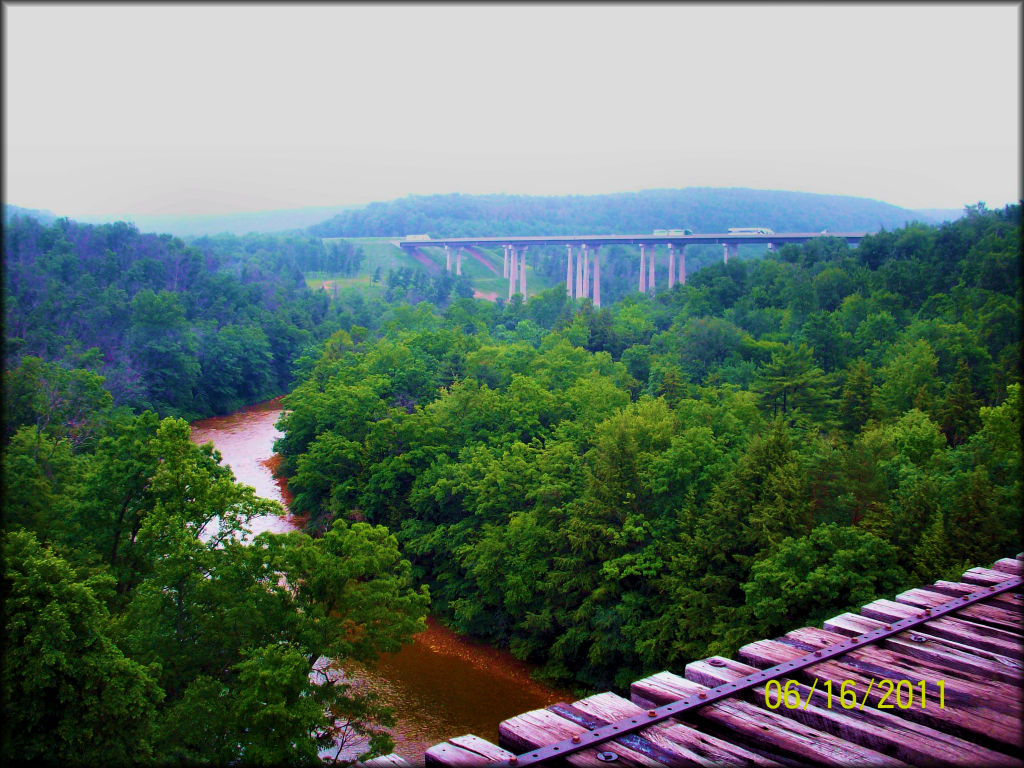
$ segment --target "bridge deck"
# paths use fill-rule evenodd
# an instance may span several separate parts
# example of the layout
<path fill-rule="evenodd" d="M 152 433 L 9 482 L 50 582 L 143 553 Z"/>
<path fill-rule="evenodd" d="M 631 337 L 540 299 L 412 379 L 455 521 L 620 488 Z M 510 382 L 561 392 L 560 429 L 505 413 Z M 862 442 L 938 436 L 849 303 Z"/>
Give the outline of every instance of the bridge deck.
<path fill-rule="evenodd" d="M 863 232 L 823 232 L 803 233 L 793 232 L 765 234 L 707 233 L 674 236 L 656 235 L 569 235 L 448 238 L 424 240 L 399 240 L 395 242 L 403 249 L 430 247 L 463 247 L 472 246 L 498 248 L 508 245 L 520 247 L 529 246 L 564 245 L 663 245 L 672 244 L 676 246 L 718 244 L 769 244 L 802 243 L 818 237 L 833 237 L 843 239 L 852 244 L 858 243 L 867 234 Z"/>
<path fill-rule="evenodd" d="M 1024 647 L 1024 598 L 1021 594 L 1022 556 L 997 561 L 991 569 L 973 568 L 958 582 L 943 581 L 864 606 L 858 614 L 846 613 L 826 621 L 823 629 L 804 627 L 775 640 L 757 641 L 739 649 L 739 661 L 715 656 L 688 664 L 682 677 L 665 671 L 633 683 L 630 701 L 609 692 L 527 713 L 500 723 L 498 747 L 474 736 L 455 737 L 426 751 L 426 765 L 455 766 L 558 764 L 589 766 L 612 761 L 621 766 L 689 766 L 718 764 L 769 766 L 818 765 L 1023 765 L 1018 753 L 1024 745 L 1022 651 Z M 647 726 L 645 720 L 692 697 L 713 699 L 717 691 L 744 684 L 748 687 Z M 788 673 L 763 672 L 780 665 L 793 667 Z M 611 729 L 631 729 L 635 732 L 616 737 Z"/>

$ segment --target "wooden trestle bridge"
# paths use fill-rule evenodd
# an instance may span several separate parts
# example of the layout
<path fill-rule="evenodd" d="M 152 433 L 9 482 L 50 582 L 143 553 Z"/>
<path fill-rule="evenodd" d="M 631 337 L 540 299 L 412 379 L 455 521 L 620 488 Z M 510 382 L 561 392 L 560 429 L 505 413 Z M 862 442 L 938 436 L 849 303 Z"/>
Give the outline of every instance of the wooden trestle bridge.
<path fill-rule="evenodd" d="M 1024 673 L 1021 658 L 1024 647 L 1024 597 L 1021 593 L 1022 555 L 967 571 L 959 582 L 942 581 L 868 604 L 857 613 L 844 613 L 825 622 L 823 629 L 804 627 L 777 639 L 756 641 L 739 649 L 738 660 L 715 656 L 688 664 L 682 676 L 665 671 L 632 683 L 630 700 L 608 692 L 522 714 L 500 723 L 498 746 L 471 735 L 455 737 L 426 751 L 426 766 L 615 765 L 633 766 L 962 765 L 1022 766 Z"/>

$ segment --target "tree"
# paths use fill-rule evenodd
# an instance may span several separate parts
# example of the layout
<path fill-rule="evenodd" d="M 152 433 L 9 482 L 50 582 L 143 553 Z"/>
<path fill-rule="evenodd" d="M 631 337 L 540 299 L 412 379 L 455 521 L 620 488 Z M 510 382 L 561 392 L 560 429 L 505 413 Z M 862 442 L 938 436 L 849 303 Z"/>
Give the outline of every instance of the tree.
<path fill-rule="evenodd" d="M 19 526 L 35 533 L 44 543 L 63 539 L 67 536 L 66 522 L 73 514 L 75 506 L 73 489 L 81 477 L 83 461 L 73 454 L 70 442 L 64 438 L 53 439 L 40 434 L 36 426 L 24 426 L 15 433 L 3 454 L 3 479 L 2 496 L 5 521 L 8 526 L 15 527 Z"/>
<path fill-rule="evenodd" d="M 963 444 L 980 426 L 979 410 L 981 403 L 972 390 L 970 371 L 966 360 L 959 358 L 956 374 L 946 389 L 946 394 L 938 413 L 939 423 L 950 445 L 955 446 Z"/>
<path fill-rule="evenodd" d="M 414 634 L 425 629 L 425 615 L 429 597 L 426 587 L 413 588 L 410 563 L 401 556 L 396 539 L 386 528 L 359 522 L 350 525 L 340 519 L 318 540 L 297 532 L 275 537 L 264 534 L 263 539 L 277 566 L 296 590 L 295 600 L 302 613 L 302 637 L 305 645 L 337 660 L 372 661 L 379 653 L 396 651 Z"/>
<path fill-rule="evenodd" d="M 763 404 L 770 409 L 773 417 L 779 414 L 786 415 L 795 410 L 801 410 L 819 423 L 827 419 L 827 408 L 831 402 L 829 381 L 823 371 L 814 365 L 810 348 L 802 344 L 795 349 L 789 345 L 773 353 L 771 361 L 759 368 L 757 389 L 761 393 Z"/>
<path fill-rule="evenodd" d="M 200 374 L 200 366 L 196 356 L 197 342 L 185 319 L 178 295 L 167 291 L 156 293 L 148 289 L 139 292 L 131 302 L 132 319 L 128 334 L 128 345 L 131 356 L 145 373 L 147 392 L 153 405 L 159 407 L 185 410 L 192 399 L 192 389 Z"/>
<path fill-rule="evenodd" d="M 201 357 L 201 377 L 199 384 L 209 403 L 209 407 L 216 413 L 225 413 L 246 403 L 250 403 L 271 394 L 274 376 L 274 358 L 268 338 L 259 326 L 230 324 L 222 327 L 205 343 Z"/>
<path fill-rule="evenodd" d="M 731 322 L 719 318 L 709 317 L 689 318 L 679 330 L 678 340 L 681 356 L 681 365 L 689 374 L 690 381 L 694 383 L 702 383 L 710 372 L 725 362 L 738 358 L 743 345 L 743 332 Z"/>
<path fill-rule="evenodd" d="M 15 430 L 24 425 L 35 425 L 39 432 L 49 436 L 66 437 L 76 450 L 94 441 L 100 431 L 103 418 L 112 404 L 112 396 L 104 387 L 104 378 L 89 370 L 78 368 L 68 369 L 32 356 L 25 356 L 14 370 L 6 372 L 4 379 L 5 436 L 9 439 Z"/>
<path fill-rule="evenodd" d="M 985 562 L 993 558 L 1015 554 L 1024 524 L 1021 461 L 1021 384 L 1014 384 L 1009 386 L 1007 401 L 997 406 L 980 408 L 981 427 L 966 442 L 950 452 L 951 469 L 941 478 L 940 505 L 943 511 L 948 535 L 948 549 L 951 562 Z"/>
<path fill-rule="evenodd" d="M 274 766 L 285 764 L 319 766 L 318 748 L 330 745 L 330 715 L 321 697 L 311 695 L 310 666 L 307 658 L 294 645 L 275 643 L 243 651 L 243 660 L 234 666 L 238 679 L 238 686 L 234 696 L 232 718 L 239 743 L 238 753 L 248 764 Z M 340 692 L 348 686 L 337 686 Z"/>
<path fill-rule="evenodd" d="M 839 405 L 839 414 L 840 422 L 844 429 L 856 433 L 873 417 L 875 412 L 873 402 L 875 388 L 872 379 L 872 370 L 870 364 L 862 359 L 858 359 L 849 366 Z"/>
<path fill-rule="evenodd" d="M 836 316 L 832 313 L 818 312 L 810 315 L 801 330 L 800 337 L 812 350 L 812 354 L 815 361 L 827 374 L 840 367 L 845 361 L 847 356 L 847 349 L 850 345 L 850 337 L 842 332 Z"/>
<path fill-rule="evenodd" d="M 742 634 L 749 638 L 771 637 L 796 627 L 817 623 L 846 610 L 853 610 L 879 597 L 890 595 L 908 583 L 908 574 L 896 565 L 896 550 L 886 542 L 856 528 L 828 524 L 817 526 L 807 536 L 785 539 L 775 551 L 752 565 L 750 581 L 742 585 L 746 598 L 743 612 L 747 620 L 742 624 Z"/>
<path fill-rule="evenodd" d="M 181 760 L 249 761 L 260 764 L 315 763 L 318 749 L 330 745 L 339 727 L 370 735 L 373 749 L 390 749 L 390 742 L 374 722 L 388 723 L 389 714 L 370 697 L 349 691 L 350 661 L 371 662 L 380 652 L 394 652 L 423 626 L 428 597 L 425 588 L 412 588 L 410 563 L 400 557 L 395 540 L 384 528 L 339 522 L 319 540 L 300 533 L 258 536 L 250 547 L 237 539 L 238 519 L 251 509 L 251 489 L 222 483 L 193 452 L 173 450 L 178 423 L 167 419 L 158 432 L 157 442 L 171 442 L 160 451 L 163 461 L 153 477 L 154 507 L 143 524 L 139 544 L 152 559 L 144 578 L 134 591 L 123 620 L 124 641 L 136 659 L 159 665 L 160 682 L 168 696 L 168 707 L 158 735 L 161 752 Z M 349 675 L 319 674 L 321 659 L 331 660 Z"/>
<path fill-rule="evenodd" d="M 832 266 L 827 268 L 815 276 L 812 281 L 812 286 L 817 297 L 819 307 L 824 311 L 830 313 L 834 311 L 839 307 L 846 296 L 854 291 L 854 284 L 849 274 L 840 268 Z"/>
<path fill-rule="evenodd" d="M 164 696 L 148 669 L 123 655 L 110 637 L 110 617 L 100 596 L 109 593 L 113 582 L 107 577 L 80 578 L 66 561 L 38 543 L 32 532 L 14 530 L 4 535 L 4 635 L 2 755 L 9 761 L 53 761 L 78 764 L 121 764 L 145 762 L 152 758 L 152 737 L 156 708 Z"/>
<path fill-rule="evenodd" d="M 931 409 L 935 385 L 938 360 L 928 342 L 922 339 L 916 341 L 907 339 L 893 347 L 889 360 L 882 369 L 880 374 L 882 381 L 878 391 L 878 402 L 886 415 L 897 416 L 912 409 L 927 410 Z"/>

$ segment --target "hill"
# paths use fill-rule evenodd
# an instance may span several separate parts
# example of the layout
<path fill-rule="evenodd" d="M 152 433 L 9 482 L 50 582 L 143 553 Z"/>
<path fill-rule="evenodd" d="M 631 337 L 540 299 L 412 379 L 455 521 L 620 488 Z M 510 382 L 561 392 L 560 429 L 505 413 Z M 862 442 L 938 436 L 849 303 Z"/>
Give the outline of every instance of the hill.
<path fill-rule="evenodd" d="M 25 208 L 7 203 L 4 203 L 4 217 L 3 219 L 5 224 L 14 216 L 18 216 L 28 218 L 32 218 L 44 224 L 49 224 L 53 222 L 57 219 L 57 215 L 49 210 Z"/>
<path fill-rule="evenodd" d="M 436 237 L 581 233 L 607 234 L 648 232 L 660 228 L 686 227 L 698 232 L 722 231 L 736 226 L 767 226 L 779 231 L 861 230 L 872 231 L 898 228 L 914 220 L 931 220 L 927 215 L 878 201 L 858 197 L 738 188 L 685 188 L 584 196 L 465 195 L 461 194 L 412 196 L 343 211 L 331 219 L 309 227 L 308 233 L 322 237 L 394 237 L 426 232 Z"/>
<path fill-rule="evenodd" d="M 855 249 L 827 236 L 751 259 L 718 259 L 670 290 L 629 295 L 599 308 L 569 299 L 560 287 L 501 304 L 457 299 L 436 313 L 427 305 L 406 308 L 373 331 L 351 325 L 331 339 L 284 402 L 283 438 L 276 444 L 294 499 L 291 512 L 309 517 L 311 531 L 354 520 L 387 526 L 431 595 L 433 613 L 446 623 L 541 665 L 541 674 L 561 683 L 603 690 L 713 654 L 731 655 L 738 646 L 926 581 L 960 575 L 963 565 L 1020 551 L 1020 207 L 1001 211 L 971 210 L 945 226 L 916 225 L 866 236 Z"/>
<path fill-rule="evenodd" d="M 195 215 L 92 215 L 75 217 L 79 222 L 99 224 L 125 220 L 132 223 L 142 232 L 165 233 L 180 237 L 226 234 L 239 234 L 281 232 L 301 229 L 346 210 L 348 206 L 321 206 L 317 207 L 242 212 L 227 214 Z"/>
<path fill-rule="evenodd" d="M 62 218 L 47 226 L 31 216 L 18 216 L 5 223 L 3 238 L 6 348 L 4 364 L 9 370 L 22 365 L 24 387 L 6 392 L 13 402 L 42 404 L 22 409 L 48 419 L 60 398 L 38 386 L 38 370 L 45 360 L 61 369 L 81 368 L 103 377 L 114 402 L 167 415 L 195 416 L 226 412 L 283 392 L 291 381 L 295 356 L 332 332 L 328 297 L 308 290 L 302 272 L 314 269 L 351 270 L 358 266 L 359 251 L 342 243 L 326 246 L 316 239 L 261 236 L 202 238 L 192 245 L 172 236 L 143 233 L 125 222 L 95 226 Z M 9 417 L 5 428 L 20 424 Z"/>

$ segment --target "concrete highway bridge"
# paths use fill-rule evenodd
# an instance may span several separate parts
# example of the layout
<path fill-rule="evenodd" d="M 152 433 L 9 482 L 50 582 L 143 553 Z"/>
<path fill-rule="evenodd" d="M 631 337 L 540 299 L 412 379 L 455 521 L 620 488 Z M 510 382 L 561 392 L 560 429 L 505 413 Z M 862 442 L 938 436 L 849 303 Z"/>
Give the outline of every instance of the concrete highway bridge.
<path fill-rule="evenodd" d="M 686 283 L 685 251 L 686 245 L 722 245 L 724 262 L 736 255 L 739 244 L 767 244 L 772 251 L 788 243 L 802 243 L 818 237 L 832 237 L 842 239 L 854 246 L 868 233 L 854 232 L 776 233 L 764 228 L 749 228 L 756 231 L 691 234 L 611 235 L 570 235 L 499 237 L 432 238 L 422 235 L 412 235 L 397 243 L 400 247 L 409 252 L 427 247 L 442 248 L 446 251 L 446 269 L 452 271 L 452 251 L 455 251 L 455 272 L 460 275 L 463 251 L 467 248 L 502 248 L 504 252 L 504 276 L 509 279 L 509 299 L 517 292 L 526 295 L 525 257 L 530 246 L 563 246 L 567 249 L 566 292 L 573 298 L 591 298 L 595 306 L 600 307 L 600 248 L 612 245 L 638 246 L 640 265 L 639 292 L 654 293 L 656 250 L 660 245 L 667 249 L 667 284 L 670 289 L 677 283 Z"/>

